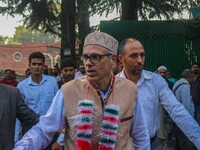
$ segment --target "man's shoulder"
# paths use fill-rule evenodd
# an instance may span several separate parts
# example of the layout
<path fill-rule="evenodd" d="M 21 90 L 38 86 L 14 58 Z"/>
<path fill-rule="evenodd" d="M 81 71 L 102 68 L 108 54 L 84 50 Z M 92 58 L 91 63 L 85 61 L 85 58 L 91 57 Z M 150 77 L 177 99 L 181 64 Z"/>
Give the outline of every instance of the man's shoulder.
<path fill-rule="evenodd" d="M 114 84 L 115 90 L 119 90 L 121 92 L 126 92 L 130 91 L 134 93 L 138 89 L 136 84 L 133 82 L 127 79 L 120 77 L 115 77 L 115 83 Z M 126 91 L 128 90 L 126 89 L 132 89 L 130 90 Z"/>
<path fill-rule="evenodd" d="M 48 81 L 46 82 L 50 82 L 56 84 L 57 84 L 57 83 L 56 79 L 52 76 L 47 75 L 43 75 L 44 80 Z M 59 79 L 59 81 L 60 81 L 60 80 Z"/>
<path fill-rule="evenodd" d="M 19 90 L 17 88 L 9 85 L 4 84 L 0 84 L 0 88 L 1 92 L 13 92 L 11 91 L 16 92 Z"/>
<path fill-rule="evenodd" d="M 55 80 L 56 81 L 55 77 L 48 75 L 43 75 L 43 77 L 49 80 Z"/>
<path fill-rule="evenodd" d="M 142 75 L 145 79 L 156 80 L 161 80 L 159 79 L 164 80 L 164 78 L 160 75 L 154 72 L 146 70 L 144 70 L 142 71 Z"/>
<path fill-rule="evenodd" d="M 4 78 L 3 77 L 0 81 L 0 83 L 5 83 L 6 79 Z"/>
<path fill-rule="evenodd" d="M 70 81 L 64 84 L 62 87 L 69 88 L 78 86 L 81 87 L 79 86 L 84 86 L 88 85 L 87 77 L 86 76 L 82 76 L 82 77 L 77 78 Z"/>
<path fill-rule="evenodd" d="M 155 72 L 154 72 L 147 70 L 143 70 L 142 73 L 143 74 L 146 76 L 154 77 L 161 76 Z"/>
<path fill-rule="evenodd" d="M 44 75 L 43 73 L 42 77 L 43 75 L 43 78 L 52 80 L 56 78 L 55 77 L 48 75 Z"/>
<path fill-rule="evenodd" d="M 27 84 L 28 84 L 28 79 L 31 77 L 29 77 L 23 80 L 18 83 L 17 87 Z"/>
<path fill-rule="evenodd" d="M 119 77 L 120 76 L 115 76 L 116 83 L 120 83 L 120 82 L 127 85 L 135 85 L 133 86 L 137 85 L 133 82 L 125 78 Z"/>

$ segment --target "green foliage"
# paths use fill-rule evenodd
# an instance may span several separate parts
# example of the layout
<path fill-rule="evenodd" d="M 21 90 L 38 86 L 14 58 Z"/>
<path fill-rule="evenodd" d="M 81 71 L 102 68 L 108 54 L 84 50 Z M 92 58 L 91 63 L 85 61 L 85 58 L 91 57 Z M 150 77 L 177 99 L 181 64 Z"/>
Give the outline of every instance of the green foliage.
<path fill-rule="evenodd" d="M 0 45 L 11 44 L 19 44 L 19 42 L 13 41 L 15 40 L 11 37 L 5 36 L 0 35 Z"/>
<path fill-rule="evenodd" d="M 11 16 L 13 16 L 17 14 L 20 15 L 22 15 L 24 19 L 23 21 L 25 25 L 29 28 L 36 29 L 43 32 L 50 32 L 59 34 L 58 29 L 59 25 L 60 5 L 59 1 L 53 0 L 11 0 L 7 1 L 3 0 L 0 0 L 0 2 L 5 6 L 0 7 L 0 14 L 7 14 Z"/>
<path fill-rule="evenodd" d="M 197 16 L 190 20 L 186 21 L 186 25 L 191 29 L 196 36 L 200 36 L 200 15 Z"/>
<path fill-rule="evenodd" d="M 8 37 L 2 36 L 0 36 L 0 45 L 3 45 L 5 42 L 7 38 Z"/>
<path fill-rule="evenodd" d="M 169 19 L 173 19 L 175 13 L 181 16 L 184 9 L 185 10 L 189 10 L 189 8 L 197 6 L 200 0 L 0 0 L 0 2 L 4 5 L 0 7 L 0 14 L 13 16 L 16 15 L 21 15 L 23 18 L 23 22 L 27 29 L 31 29 L 31 32 L 20 31 L 20 33 L 16 33 L 14 37 L 14 41 L 19 42 L 33 41 L 31 42 L 43 41 L 47 39 L 51 39 L 51 35 L 38 35 L 37 31 L 44 33 L 52 33 L 58 35 L 61 39 L 61 51 L 67 48 L 74 50 L 75 40 L 75 33 L 71 32 L 75 32 L 73 27 L 76 26 L 78 34 L 78 39 L 82 41 L 87 33 L 90 32 L 89 21 L 89 16 L 96 14 L 104 15 L 105 14 L 107 15 L 115 10 L 119 14 L 121 14 L 121 19 L 132 20 L 136 20 L 139 18 L 146 20 L 156 17 L 160 19 L 164 17 L 164 18 Z M 74 23 L 74 17 L 76 17 L 76 23 Z"/>
<path fill-rule="evenodd" d="M 24 26 L 19 26 L 15 28 L 17 29 L 16 30 L 14 36 L 14 41 L 22 43 L 39 42 L 54 42 L 58 41 L 58 36 L 50 33 L 40 33 L 39 31 L 25 28 Z"/>
<path fill-rule="evenodd" d="M 108 0 L 110 1 L 106 0 L 91 0 L 90 2 L 89 0 L 89 4 L 88 2 L 90 8 L 89 10 L 91 15 L 98 14 L 101 16 L 105 13 L 106 16 L 108 16 L 108 14 L 113 12 L 116 8 L 116 12 L 119 12 L 120 14 L 121 10 L 121 0 Z"/>
<path fill-rule="evenodd" d="M 183 11 L 184 10 L 188 10 L 193 6 L 197 6 L 199 2 L 199 0 L 151 0 L 136 0 L 134 5 L 129 5 L 133 3 L 133 0 L 93 0 L 89 3 L 91 10 L 91 14 L 98 14 L 102 15 L 104 12 L 107 15 L 115 9 L 116 9 L 117 13 L 122 14 L 122 10 L 126 10 L 128 9 L 128 14 L 134 13 L 135 9 L 137 11 L 135 18 L 139 17 L 145 20 L 147 20 L 153 17 L 156 17 L 160 19 L 163 17 L 167 19 L 173 19 L 175 13 L 176 13 L 181 16 Z M 128 8 L 122 8 L 124 7 L 124 6 Z M 123 5 L 123 4 L 127 4 L 128 5 Z M 120 17 L 123 18 L 123 16 Z"/>
<path fill-rule="evenodd" d="M 56 35 L 49 33 L 40 33 L 39 31 L 25 28 L 24 26 L 20 26 L 16 27 L 16 30 L 14 34 L 13 39 L 12 37 L 2 36 L 0 34 L 0 45 L 10 44 L 15 45 L 23 43 L 40 42 L 57 42 L 59 41 L 59 37 Z"/>
<path fill-rule="evenodd" d="M 1 80 L 4 76 L 4 70 L 0 70 L 0 78 Z"/>
<path fill-rule="evenodd" d="M 101 15 L 106 14 L 106 16 L 116 10 L 117 13 L 122 14 L 122 10 L 126 10 L 130 14 L 136 10 L 135 18 L 139 17 L 146 20 L 156 16 L 158 18 L 164 17 L 167 19 L 173 19 L 174 14 L 177 13 L 180 15 L 182 14 L 183 10 L 189 10 L 189 8 L 193 7 L 198 5 L 198 0 L 134 0 L 134 5 L 132 0 L 87 0 L 83 1 L 77 0 L 73 0 L 76 4 L 77 10 L 76 18 L 77 22 L 84 19 L 79 19 L 80 14 L 85 14 L 89 16 L 96 14 L 100 14 Z M 62 1 L 60 0 L 11 0 L 7 1 L 3 0 L 0 0 L 4 5 L 4 7 L 0 7 L 0 14 L 7 14 L 13 16 L 16 14 L 22 15 L 24 19 L 24 24 L 26 24 L 26 27 L 38 30 L 44 32 L 50 32 L 56 34 L 61 35 L 61 11 Z M 126 3 L 128 5 L 122 5 Z M 128 8 L 122 8 L 124 7 L 130 7 Z M 66 16 L 71 14 L 65 14 Z M 120 17 L 123 18 L 123 16 Z"/>

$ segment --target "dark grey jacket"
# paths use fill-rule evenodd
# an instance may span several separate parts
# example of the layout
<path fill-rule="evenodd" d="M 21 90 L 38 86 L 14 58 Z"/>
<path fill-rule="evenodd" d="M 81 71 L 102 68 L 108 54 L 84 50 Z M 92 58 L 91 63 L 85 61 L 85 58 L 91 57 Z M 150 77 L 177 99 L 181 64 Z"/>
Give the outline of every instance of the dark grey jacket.
<path fill-rule="evenodd" d="M 2 84 L 0 84 L 0 150 L 12 150 L 12 149 L 14 146 L 14 138 L 15 128 L 16 118 L 18 118 L 22 124 L 27 126 L 30 127 L 37 123 L 39 120 L 39 115 L 38 115 L 31 110 L 24 102 L 18 89 L 17 88 Z"/>

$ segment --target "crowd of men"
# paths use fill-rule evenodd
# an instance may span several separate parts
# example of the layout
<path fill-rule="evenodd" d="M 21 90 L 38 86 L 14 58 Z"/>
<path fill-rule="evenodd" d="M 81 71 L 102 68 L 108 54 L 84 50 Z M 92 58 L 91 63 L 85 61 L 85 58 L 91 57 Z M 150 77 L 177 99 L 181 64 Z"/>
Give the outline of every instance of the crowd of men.
<path fill-rule="evenodd" d="M 138 39 L 130 38 L 121 41 L 118 46 L 118 41 L 107 33 L 99 32 L 92 32 L 86 36 L 81 57 L 77 68 L 75 62 L 68 58 L 61 61 L 60 66 L 56 65 L 51 71 L 45 63 L 45 58 L 43 54 L 39 52 L 34 52 L 29 55 L 29 67 L 26 71 L 26 78 L 19 82 L 13 74 L 11 69 L 5 70 L 5 76 L 0 82 L 1 95 L 0 106 L 0 122 L 5 122 L 0 124 L 0 150 L 10 150 L 14 148 L 16 150 L 34 150 L 47 149 L 60 150 L 64 149 L 75 150 L 138 150 L 162 150 L 169 146 L 168 138 L 175 138 L 176 142 L 174 149 L 179 150 L 200 149 L 200 105 L 198 99 L 199 94 L 197 81 L 199 82 L 200 67 L 198 63 L 193 63 L 190 69 L 182 70 L 181 78 L 177 81 L 171 77 L 167 77 L 167 67 L 163 65 L 159 65 L 155 73 L 144 69 L 145 57 L 145 49 Z M 193 100 L 193 95 L 195 95 L 195 103 Z"/>

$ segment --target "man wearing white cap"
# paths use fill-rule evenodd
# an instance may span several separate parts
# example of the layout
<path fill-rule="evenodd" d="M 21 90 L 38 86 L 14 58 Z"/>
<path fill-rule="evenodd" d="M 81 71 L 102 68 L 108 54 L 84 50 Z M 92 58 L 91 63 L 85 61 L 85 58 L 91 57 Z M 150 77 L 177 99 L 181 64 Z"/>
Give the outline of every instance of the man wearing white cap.
<path fill-rule="evenodd" d="M 173 141 L 171 140 L 171 136 L 168 135 L 172 134 L 173 121 L 170 117 L 166 110 L 161 106 L 160 111 L 160 127 L 158 131 L 157 135 L 162 144 L 166 147 L 169 146 L 168 142 L 169 143 L 170 143 L 170 146 L 171 148 L 173 144 L 172 143 Z M 156 72 L 162 76 L 165 80 L 167 83 L 169 88 L 172 90 L 174 84 L 170 81 L 166 79 L 167 71 L 167 67 L 163 65 L 160 65 L 157 69 L 157 71 Z M 171 142 L 169 142 L 170 140 Z"/>
<path fill-rule="evenodd" d="M 65 127 L 65 149 L 70 150 L 132 150 L 136 149 L 145 150 L 150 150 L 150 143 L 147 128 L 143 116 L 143 111 L 137 99 L 137 88 L 135 84 L 130 81 L 114 76 L 112 72 L 113 62 L 116 58 L 118 43 L 112 36 L 102 32 L 93 32 L 86 36 L 84 43 L 84 49 L 81 58 L 85 66 L 86 76 L 84 76 L 66 83 L 61 88 L 55 97 L 47 115 L 41 117 L 40 122 L 35 126 L 15 145 L 15 149 L 38 150 L 44 148 L 51 140 L 54 134 Z"/>

